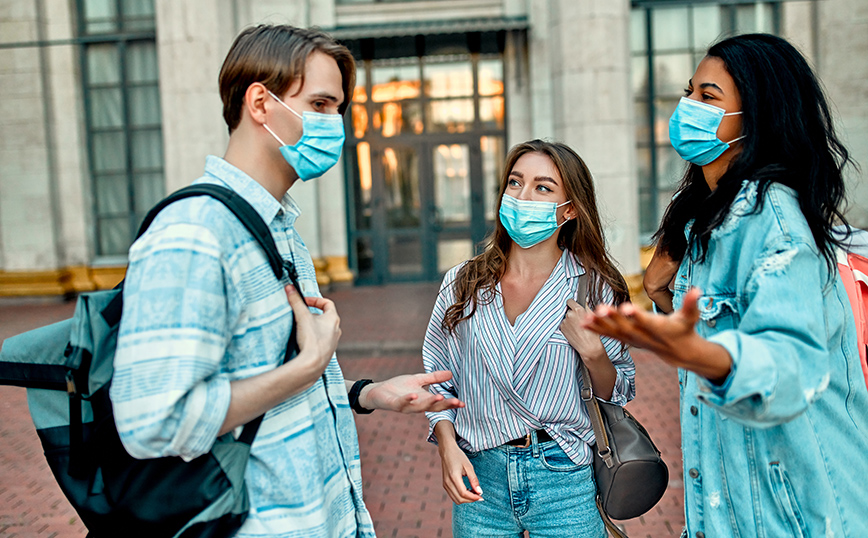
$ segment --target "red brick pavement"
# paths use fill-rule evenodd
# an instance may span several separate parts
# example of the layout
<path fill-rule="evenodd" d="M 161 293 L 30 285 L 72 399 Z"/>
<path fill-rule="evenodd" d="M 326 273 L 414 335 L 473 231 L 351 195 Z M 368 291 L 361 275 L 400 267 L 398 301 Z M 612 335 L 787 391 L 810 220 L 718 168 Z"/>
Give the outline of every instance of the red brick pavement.
<path fill-rule="evenodd" d="M 427 424 L 425 417 L 379 413 L 357 417 L 366 500 L 380 538 L 450 538 L 451 504 L 442 488 L 439 457 L 434 446 L 426 442 Z M 438 286 L 429 284 L 339 289 L 326 294 L 335 301 L 342 318 L 343 338 L 338 352 L 347 378 L 369 377 L 377 379 L 421 370 L 419 349 Z M 47 467 L 27 410 L 23 389 L 0 386 L 0 537 L 83 538 L 86 531 L 60 492 Z M 677 381 L 674 370 L 644 352 L 636 352 L 638 397 L 627 407 L 650 431 L 670 467 L 670 488 L 660 503 L 646 515 L 622 524 L 632 538 L 655 538 L 677 536 L 683 524 L 681 459 L 677 407 Z M 72 315 L 72 303 L 0 300 L 0 339 Z"/>

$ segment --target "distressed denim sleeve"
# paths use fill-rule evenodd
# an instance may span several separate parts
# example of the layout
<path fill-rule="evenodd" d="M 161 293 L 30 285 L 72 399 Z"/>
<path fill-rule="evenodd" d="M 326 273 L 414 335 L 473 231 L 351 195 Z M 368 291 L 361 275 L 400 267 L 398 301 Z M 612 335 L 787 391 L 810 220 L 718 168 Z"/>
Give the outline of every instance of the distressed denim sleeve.
<path fill-rule="evenodd" d="M 452 336 L 441 326 L 447 308 L 453 303 L 452 282 L 454 274 L 454 270 L 446 274 L 437 297 L 425 336 L 422 352 L 423 364 L 427 373 L 438 370 L 451 370 L 454 378 L 444 383 L 430 385 L 429 389 L 432 393 L 441 394 L 447 398 L 456 397 L 457 393 L 454 384 L 459 373 L 452 368 L 449 356 L 449 340 Z M 457 412 L 454 408 L 441 411 L 426 413 L 429 423 L 428 441 L 436 444 L 437 440 L 433 432 L 435 426 L 439 421 L 444 420 L 455 422 Z"/>
<path fill-rule="evenodd" d="M 202 225 L 174 224 L 145 235 L 132 246 L 124 291 L 124 306 L 114 364 L 115 370 L 110 392 L 119 433 L 125 447 L 136 459 L 176 456 L 189 460 L 207 452 L 213 444 L 227 412 L 231 396 L 228 378 L 218 372 L 228 341 L 227 298 L 221 249 L 216 237 Z"/>
<path fill-rule="evenodd" d="M 744 289 L 744 299 L 747 305 L 736 328 L 715 333 L 709 340 L 723 346 L 732 358 L 732 371 L 720 387 L 700 377 L 700 399 L 733 419 L 753 427 L 770 427 L 790 420 L 802 413 L 827 388 L 830 377 L 830 352 L 827 346 L 827 333 L 824 311 L 824 288 L 828 291 L 825 263 L 813 247 L 803 242 L 780 240 L 763 252 L 755 262 Z"/>

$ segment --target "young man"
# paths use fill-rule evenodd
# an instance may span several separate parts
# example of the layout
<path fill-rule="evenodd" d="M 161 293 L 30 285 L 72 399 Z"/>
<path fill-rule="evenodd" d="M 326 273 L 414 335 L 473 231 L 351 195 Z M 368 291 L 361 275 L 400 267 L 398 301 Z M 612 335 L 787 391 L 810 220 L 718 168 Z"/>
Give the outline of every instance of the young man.
<path fill-rule="evenodd" d="M 267 411 L 253 445 L 246 475 L 251 501 L 251 511 L 238 537 L 298 536 L 307 538 L 374 537 L 373 526 L 362 499 L 358 444 L 350 403 L 355 410 L 382 409 L 411 412 L 446 409 L 464 404 L 428 393 L 424 387 L 452 377 L 448 372 L 398 377 L 382 383 L 346 382 L 333 354 L 341 331 L 334 305 L 320 296 L 310 255 L 293 226 L 300 210 L 287 192 L 296 181 L 316 178 L 336 163 L 344 141 L 342 117 L 354 86 L 354 62 L 348 50 L 318 31 L 282 26 L 261 26 L 242 31 L 230 50 L 220 73 L 220 91 L 231 139 L 223 159 L 209 155 L 201 182 L 228 186 L 250 203 L 269 226 L 281 255 L 294 263 L 308 305 L 322 310 L 322 315 L 312 315 L 292 287 L 276 280 L 261 249 L 239 221 L 218 201 L 205 196 L 181 200 L 164 209 L 131 249 L 111 395 L 118 429 L 126 449 L 136 458 L 175 456 L 191 459 L 208 451 L 218 436 L 234 430 Z M 298 326 L 299 355 L 281 366 L 292 323 Z"/>

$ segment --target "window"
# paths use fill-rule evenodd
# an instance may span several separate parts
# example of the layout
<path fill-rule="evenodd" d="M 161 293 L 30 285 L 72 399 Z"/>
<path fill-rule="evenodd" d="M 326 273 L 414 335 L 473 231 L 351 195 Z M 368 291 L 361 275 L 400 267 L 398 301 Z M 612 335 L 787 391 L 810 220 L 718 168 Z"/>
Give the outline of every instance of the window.
<path fill-rule="evenodd" d="M 683 94 L 683 90 L 709 45 L 725 36 L 751 32 L 780 33 L 780 4 L 776 2 L 729 3 L 696 2 L 679 4 L 668 2 L 660 7 L 656 1 L 633 1 L 631 28 L 631 65 L 635 112 L 641 237 L 644 242 L 649 242 L 685 170 L 685 163 L 670 146 L 668 134 L 668 121 Z"/>
<path fill-rule="evenodd" d="M 96 254 L 103 257 L 125 255 L 145 214 L 163 195 L 165 188 L 156 42 L 154 0 L 79 0 L 79 23 L 82 45 L 82 66 L 90 171 L 92 183 Z"/>

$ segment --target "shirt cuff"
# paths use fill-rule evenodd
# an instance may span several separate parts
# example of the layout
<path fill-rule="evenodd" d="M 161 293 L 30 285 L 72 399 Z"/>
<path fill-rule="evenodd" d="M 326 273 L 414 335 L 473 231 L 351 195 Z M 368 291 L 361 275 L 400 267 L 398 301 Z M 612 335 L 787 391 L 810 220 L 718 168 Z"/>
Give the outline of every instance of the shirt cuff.
<path fill-rule="evenodd" d="M 187 395 L 181 415 L 181 419 L 169 450 L 186 461 L 191 460 L 210 451 L 225 420 L 231 400 L 231 390 L 229 378 L 224 375 L 215 375 L 210 379 L 194 387 Z"/>
<path fill-rule="evenodd" d="M 426 415 L 429 421 L 429 432 L 427 441 L 436 445 L 438 444 L 436 436 L 434 433 L 434 428 L 437 423 L 443 420 L 447 420 L 455 424 L 457 413 L 455 409 L 450 409 L 438 412 L 428 412 Z"/>
<path fill-rule="evenodd" d="M 742 361 L 745 343 L 736 331 L 728 330 L 711 336 L 708 340 L 724 347 L 730 355 L 732 362 L 730 372 L 722 384 L 718 385 L 703 377 L 697 376 L 700 392 L 697 398 L 716 407 L 736 406 L 747 406 L 751 408 L 750 415 L 761 416 L 766 405 L 777 382 L 777 371 L 774 364 L 770 364 L 768 355 L 764 353 L 752 353 L 750 361 Z"/>

